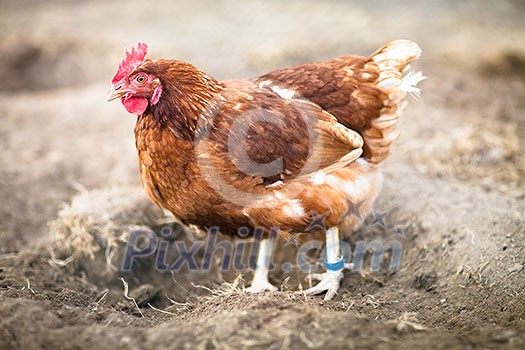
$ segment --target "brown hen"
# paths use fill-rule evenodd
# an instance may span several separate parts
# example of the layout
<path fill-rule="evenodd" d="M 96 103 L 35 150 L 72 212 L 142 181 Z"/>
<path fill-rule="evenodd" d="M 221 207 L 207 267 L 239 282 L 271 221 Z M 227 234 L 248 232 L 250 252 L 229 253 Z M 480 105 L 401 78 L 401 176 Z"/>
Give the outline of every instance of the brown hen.
<path fill-rule="evenodd" d="M 261 242 L 252 291 L 276 290 L 268 281 L 268 268 L 271 257 L 273 240 L 269 239 L 270 232 L 276 232 L 280 238 L 300 242 L 322 235 L 326 238 L 326 274 L 313 275 L 322 281 L 305 293 L 316 294 L 327 291 L 325 299 L 331 299 L 336 293 L 343 274 L 344 263 L 339 246 L 339 232 L 349 236 L 371 209 L 380 191 L 382 176 L 376 166 L 388 156 L 392 142 L 398 135 L 395 123 L 407 107 L 406 94 L 419 94 L 417 83 L 425 78 L 419 73 L 407 73 L 409 63 L 418 58 L 421 51 L 415 43 L 403 39 L 387 44 L 369 57 L 343 56 L 330 61 L 302 64 L 271 72 L 258 78 L 220 82 L 190 64 L 176 60 L 146 60 L 147 46 L 142 42 L 127 52 L 112 82 L 113 88 L 110 99 L 120 98 L 127 111 L 138 116 L 135 131 L 142 183 L 150 200 L 183 222 L 204 228 L 217 227 L 225 234 L 236 235 L 239 228 L 262 229 L 266 235 Z"/>

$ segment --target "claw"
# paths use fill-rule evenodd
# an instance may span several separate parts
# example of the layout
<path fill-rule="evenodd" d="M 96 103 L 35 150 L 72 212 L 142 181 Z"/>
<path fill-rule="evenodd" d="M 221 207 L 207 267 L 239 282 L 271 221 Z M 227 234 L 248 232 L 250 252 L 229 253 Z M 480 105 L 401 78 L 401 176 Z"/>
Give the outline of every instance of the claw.
<path fill-rule="evenodd" d="M 315 279 L 320 281 L 317 285 L 304 291 L 305 295 L 314 295 L 326 292 L 324 300 L 328 301 L 334 298 L 340 285 L 340 282 L 343 278 L 343 271 L 341 270 L 339 271 L 328 271 L 324 273 L 320 274 L 313 274 L 309 275 L 310 278 Z"/>

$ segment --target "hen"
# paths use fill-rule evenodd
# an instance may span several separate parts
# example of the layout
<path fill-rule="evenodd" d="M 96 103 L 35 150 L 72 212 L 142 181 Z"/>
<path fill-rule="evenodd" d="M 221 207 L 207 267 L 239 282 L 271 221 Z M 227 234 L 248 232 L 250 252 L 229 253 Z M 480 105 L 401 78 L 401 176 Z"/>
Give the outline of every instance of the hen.
<path fill-rule="evenodd" d="M 348 236 L 358 227 L 371 208 L 380 191 L 382 176 L 377 167 L 388 155 L 392 141 L 398 137 L 397 120 L 407 107 L 406 94 L 419 94 L 417 83 L 424 79 L 421 73 L 407 73 L 410 63 L 420 56 L 421 49 L 412 41 L 398 40 L 386 45 L 368 57 L 346 56 L 323 62 L 302 64 L 271 72 L 258 78 L 220 82 L 188 63 L 170 59 L 145 60 L 148 45 L 141 43 L 128 50 L 113 79 L 109 100 L 120 98 L 126 110 L 137 117 L 135 133 L 142 184 L 150 200 L 183 222 L 205 228 L 216 226 L 225 234 L 237 235 L 239 228 L 260 229 L 264 232 L 251 291 L 276 290 L 268 281 L 268 268 L 274 240 L 269 238 L 273 231 L 282 239 L 300 242 L 322 235 L 326 242 L 326 273 L 313 276 L 320 280 L 319 284 L 307 290 L 307 295 L 326 292 L 325 299 L 334 298 L 343 275 L 344 263 L 340 250 L 339 235 Z"/>

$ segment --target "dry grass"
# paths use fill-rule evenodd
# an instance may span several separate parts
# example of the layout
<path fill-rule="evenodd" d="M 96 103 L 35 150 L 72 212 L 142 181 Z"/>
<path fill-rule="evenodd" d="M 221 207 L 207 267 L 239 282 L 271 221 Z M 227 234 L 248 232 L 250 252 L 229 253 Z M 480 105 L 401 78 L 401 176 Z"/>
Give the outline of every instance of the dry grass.
<path fill-rule="evenodd" d="M 115 253 L 119 244 L 125 244 L 129 232 L 140 224 L 142 228 L 147 230 L 154 225 L 159 216 L 159 212 L 148 203 L 140 189 L 128 187 L 112 187 L 93 191 L 82 190 L 72 199 L 71 203 L 64 206 L 60 211 L 57 218 L 50 225 L 50 232 L 52 239 L 50 247 L 51 263 L 62 266 L 71 263 L 77 263 L 83 259 L 94 260 L 96 256 L 102 254 L 105 259 L 107 272 L 117 270 L 113 263 Z"/>

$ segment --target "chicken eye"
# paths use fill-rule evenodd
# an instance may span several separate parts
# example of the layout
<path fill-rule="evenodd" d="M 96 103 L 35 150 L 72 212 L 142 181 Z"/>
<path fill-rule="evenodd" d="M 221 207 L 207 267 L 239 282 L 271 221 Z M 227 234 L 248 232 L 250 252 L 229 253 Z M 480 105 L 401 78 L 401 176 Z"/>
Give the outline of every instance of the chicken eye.
<path fill-rule="evenodd" d="M 144 84 L 146 81 L 146 77 L 143 75 L 137 75 L 137 77 L 135 79 L 136 82 L 140 84 Z"/>

